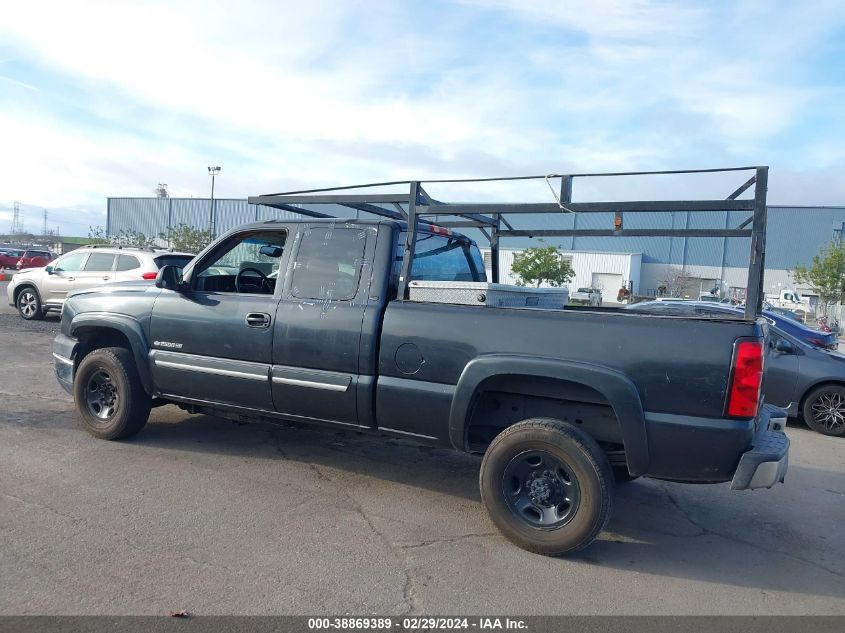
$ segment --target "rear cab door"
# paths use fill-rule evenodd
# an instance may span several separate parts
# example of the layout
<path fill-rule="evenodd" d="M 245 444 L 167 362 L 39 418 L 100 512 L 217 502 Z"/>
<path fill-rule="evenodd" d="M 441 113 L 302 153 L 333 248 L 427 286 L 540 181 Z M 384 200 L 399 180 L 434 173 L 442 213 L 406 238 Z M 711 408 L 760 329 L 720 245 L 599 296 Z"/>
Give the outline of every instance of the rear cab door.
<path fill-rule="evenodd" d="M 373 411 L 377 341 L 390 264 L 391 225 L 375 223 L 308 223 L 296 225 L 296 234 L 275 319 L 273 346 L 272 391 L 275 410 L 286 417 L 351 426 L 374 426 Z"/>

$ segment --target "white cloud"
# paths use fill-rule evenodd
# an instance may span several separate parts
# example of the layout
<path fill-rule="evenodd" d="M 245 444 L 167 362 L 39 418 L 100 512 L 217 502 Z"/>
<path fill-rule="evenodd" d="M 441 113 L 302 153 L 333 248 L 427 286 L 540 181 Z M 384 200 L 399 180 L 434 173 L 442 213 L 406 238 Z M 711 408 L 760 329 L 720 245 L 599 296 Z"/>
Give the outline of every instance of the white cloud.
<path fill-rule="evenodd" d="M 816 87 L 805 71 L 821 68 L 816 57 L 843 16 L 835 2 L 796 3 L 773 9 L 769 3 L 685 4 L 647 0 L 577 1 L 468 0 L 449 6 L 395 3 L 301 2 L 176 3 L 161 0 L 138 2 L 22 2 L 0 15 L 1 52 L 11 54 L 0 81 L 0 135 L 13 152 L 0 152 L 0 200 L 21 199 L 48 206 L 80 206 L 101 212 L 106 195 L 148 195 L 159 180 L 169 183 L 172 195 L 208 195 L 207 164 L 223 164 L 217 193 L 236 197 L 303 186 L 420 177 L 713 166 L 728 163 L 771 163 L 790 168 L 790 182 L 802 179 L 802 159 L 810 166 L 843 166 L 842 125 L 790 146 L 812 116 L 834 122 L 841 97 L 841 76 Z M 834 183 L 810 202 L 845 202 L 845 186 Z M 15 60 L 38 72 L 27 78 L 7 70 Z M 786 191 L 774 176 L 769 192 Z"/>

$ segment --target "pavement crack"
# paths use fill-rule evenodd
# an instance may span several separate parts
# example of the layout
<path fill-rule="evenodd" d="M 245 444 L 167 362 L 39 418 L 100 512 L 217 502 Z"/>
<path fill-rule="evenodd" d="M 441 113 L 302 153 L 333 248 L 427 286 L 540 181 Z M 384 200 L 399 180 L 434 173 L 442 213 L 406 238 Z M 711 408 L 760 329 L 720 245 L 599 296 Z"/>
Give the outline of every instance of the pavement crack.
<path fill-rule="evenodd" d="M 8 498 L 23 504 L 46 510 L 51 513 L 69 520 L 74 523 L 81 523 L 83 520 L 70 514 L 64 513 L 48 505 L 32 501 L 7 493 L 0 493 L 4 497 Z"/>
<path fill-rule="evenodd" d="M 809 565 L 839 578 L 845 577 L 845 572 L 834 569 L 816 561 L 801 556 L 775 548 L 766 546 L 750 540 L 744 539 L 734 535 L 720 532 L 710 529 L 704 526 L 691 517 L 687 511 L 683 508 L 675 497 L 663 486 L 658 484 L 658 487 L 662 489 L 671 503 L 682 515 L 690 524 L 701 530 L 701 533 L 692 536 L 711 535 L 740 544 L 748 546 L 758 550 L 772 554 L 778 555 Z"/>
<path fill-rule="evenodd" d="M 485 538 L 499 536 L 499 533 L 495 532 L 487 532 L 483 533 L 474 533 L 464 534 L 452 537 L 447 537 L 423 540 L 418 542 L 402 544 L 398 546 L 405 550 L 421 548 L 443 543 L 450 543 L 479 538 Z"/>
<path fill-rule="evenodd" d="M 35 398 L 39 400 L 54 402 L 58 402 L 66 404 L 73 401 L 69 396 L 62 397 L 61 395 L 46 395 L 36 392 L 26 394 L 26 398 Z M 13 393 L 2 391 L 0 391 L 0 397 L 7 397 L 15 400 L 19 400 L 22 394 L 18 393 Z"/>
<path fill-rule="evenodd" d="M 399 563 L 404 579 L 402 594 L 404 608 L 401 615 L 410 615 L 418 613 L 417 596 L 417 582 L 411 567 L 411 562 L 404 548 L 391 540 L 386 533 L 379 529 L 361 504 L 346 487 L 342 485 L 316 464 L 308 463 L 319 479 L 330 482 L 343 493 L 349 504 L 349 508 L 362 518 L 372 533 L 382 541 L 389 551 Z"/>

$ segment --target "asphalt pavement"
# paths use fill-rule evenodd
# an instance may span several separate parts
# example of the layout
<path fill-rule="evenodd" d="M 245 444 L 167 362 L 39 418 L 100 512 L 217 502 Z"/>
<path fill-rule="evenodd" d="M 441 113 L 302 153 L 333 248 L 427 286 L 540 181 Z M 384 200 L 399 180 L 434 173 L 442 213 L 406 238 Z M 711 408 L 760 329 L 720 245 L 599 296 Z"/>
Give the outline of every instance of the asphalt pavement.
<path fill-rule="evenodd" d="M 181 609 L 197 614 L 845 614 L 845 440 L 821 436 L 796 423 L 786 429 L 793 442 L 786 484 L 771 490 L 732 493 L 726 485 L 692 486 L 641 479 L 618 488 L 613 518 L 599 540 L 577 556 L 553 560 L 521 551 L 498 534 L 479 500 L 477 458 L 397 440 L 302 427 L 236 423 L 187 413 L 171 405 L 155 409 L 145 430 L 126 442 L 100 442 L 78 428 L 71 400 L 53 379 L 50 345 L 59 323 L 55 315 L 39 323 L 23 322 L 4 302 L 0 312 L 0 614 L 162 614 Z"/>

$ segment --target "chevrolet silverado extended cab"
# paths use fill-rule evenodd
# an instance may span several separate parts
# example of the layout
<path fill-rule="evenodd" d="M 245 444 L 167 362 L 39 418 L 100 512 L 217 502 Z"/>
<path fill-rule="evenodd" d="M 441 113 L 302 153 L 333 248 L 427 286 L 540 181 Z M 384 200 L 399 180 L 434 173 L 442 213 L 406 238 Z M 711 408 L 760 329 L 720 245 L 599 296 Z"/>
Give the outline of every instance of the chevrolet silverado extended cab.
<path fill-rule="evenodd" d="M 412 300 L 407 281 L 449 281 L 465 285 L 487 281 L 483 259 L 474 241 L 443 226 L 390 220 L 277 219 L 241 226 L 220 237 L 183 269 L 163 267 L 155 283 L 127 282 L 74 293 L 66 300 L 53 350 L 58 381 L 73 396 L 83 425 L 94 437 L 121 439 L 141 431 L 153 406 L 172 403 L 188 411 L 242 420 L 297 421 L 406 438 L 481 455 L 480 493 L 494 523 L 513 542 L 534 552 L 557 555 L 584 548 L 601 532 L 611 514 L 616 478 L 650 477 L 690 483 L 730 482 L 735 490 L 769 487 L 785 479 L 789 441 L 782 431 L 786 412 L 761 404 L 766 321 L 648 315 L 607 308 L 498 307 L 480 302 L 476 305 Z"/>

